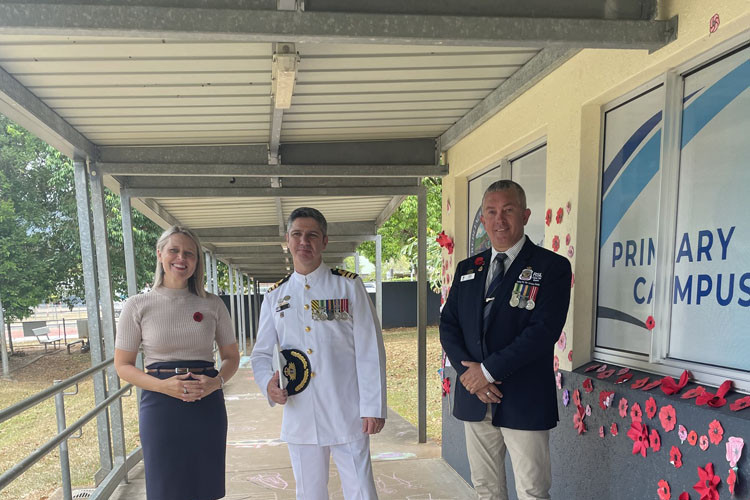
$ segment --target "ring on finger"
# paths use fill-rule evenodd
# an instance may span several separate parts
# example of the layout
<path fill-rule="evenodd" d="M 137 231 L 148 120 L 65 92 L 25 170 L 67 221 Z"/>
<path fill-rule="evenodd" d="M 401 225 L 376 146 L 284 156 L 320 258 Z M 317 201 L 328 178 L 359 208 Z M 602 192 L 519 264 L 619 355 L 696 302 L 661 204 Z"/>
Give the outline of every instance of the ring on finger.
<path fill-rule="evenodd" d="M 187 388 L 185 387 L 183 387 L 183 394 L 187 394 L 188 392 Z"/>

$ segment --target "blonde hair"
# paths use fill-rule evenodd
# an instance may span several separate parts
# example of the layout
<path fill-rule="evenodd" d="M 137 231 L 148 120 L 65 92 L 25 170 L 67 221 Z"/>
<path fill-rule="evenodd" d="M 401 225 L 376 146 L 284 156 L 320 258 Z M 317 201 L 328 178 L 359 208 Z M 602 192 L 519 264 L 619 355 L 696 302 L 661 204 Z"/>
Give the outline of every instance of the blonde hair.
<path fill-rule="evenodd" d="M 205 262 L 204 255 L 199 238 L 191 230 L 181 226 L 172 226 L 162 233 L 156 244 L 156 251 L 162 252 L 171 236 L 177 234 L 182 234 L 190 238 L 196 246 L 197 261 L 195 270 L 193 274 L 188 280 L 188 289 L 193 293 L 203 298 L 207 296 L 205 289 L 205 277 L 204 273 L 205 267 Z M 161 286 L 163 282 L 164 270 L 161 263 L 157 258 L 156 268 L 154 278 L 154 288 Z"/>

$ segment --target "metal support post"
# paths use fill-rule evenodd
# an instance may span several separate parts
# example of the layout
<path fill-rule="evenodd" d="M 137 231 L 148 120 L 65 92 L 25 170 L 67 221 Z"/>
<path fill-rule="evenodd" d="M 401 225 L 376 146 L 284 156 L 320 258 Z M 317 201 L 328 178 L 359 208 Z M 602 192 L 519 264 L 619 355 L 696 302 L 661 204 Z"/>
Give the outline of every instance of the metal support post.
<path fill-rule="evenodd" d="M 417 282 L 418 292 L 418 316 L 417 320 L 418 328 L 418 429 L 419 443 L 425 443 L 427 439 L 426 428 L 426 334 L 427 312 L 427 289 L 426 256 L 427 210 L 427 201 L 426 190 L 425 186 L 420 186 L 418 197 L 418 278 Z"/>
<path fill-rule="evenodd" d="M 104 342 L 104 348 L 107 359 L 114 358 L 115 323 L 110 261 L 108 250 L 105 198 L 105 194 L 102 176 L 93 164 L 90 169 L 91 204 L 92 208 L 99 286 L 100 306 L 102 314 L 101 323 Z M 111 426 L 114 464 L 124 463 L 127 457 L 127 452 L 125 444 L 123 415 L 121 398 L 110 405 Z M 120 390 L 120 379 L 113 364 L 107 367 L 107 386 L 108 396 Z"/>
<path fill-rule="evenodd" d="M 211 288 L 212 290 L 211 283 L 210 260 L 210 254 L 207 250 L 204 253 L 204 264 L 205 286 L 205 290 L 210 292 Z"/>
<path fill-rule="evenodd" d="M 235 309 L 235 285 L 233 281 L 233 276 L 234 270 L 231 264 L 228 268 L 228 273 L 229 293 L 230 313 L 235 336 L 239 339 L 239 331 L 236 320 L 237 317 Z"/>
<path fill-rule="evenodd" d="M 72 500 L 72 485 L 70 473 L 70 467 L 68 447 L 67 439 L 60 442 L 59 447 L 61 471 L 62 489 L 63 500 Z M 64 404 L 64 392 L 61 391 L 55 394 L 55 401 L 56 415 L 58 434 L 62 433 L 66 428 L 66 422 Z M 63 380 L 54 380 L 54 385 L 58 385 Z"/>
<path fill-rule="evenodd" d="M 5 331 L 4 322 L 4 312 L 1 299 L 0 300 L 0 346 L 2 361 L 2 368 L 3 378 L 9 378 L 9 362 L 8 355 L 6 349 Z"/>
<path fill-rule="evenodd" d="M 258 335 L 260 310 L 261 304 L 261 299 L 260 286 L 259 280 L 255 279 L 254 282 L 255 296 L 254 294 L 253 317 L 253 335 L 251 338 L 251 344 L 253 344 Z"/>
<path fill-rule="evenodd" d="M 243 334 L 243 322 L 242 295 L 240 281 L 240 273 L 239 269 L 236 269 L 232 277 L 234 281 L 236 290 L 237 291 L 236 296 L 237 318 L 238 318 L 237 323 L 238 339 L 241 339 Z"/>
<path fill-rule="evenodd" d="M 216 295 L 220 294 L 219 293 L 218 278 L 218 260 L 216 256 L 212 254 L 212 270 L 213 280 L 212 278 L 213 288 L 212 292 Z"/>
<path fill-rule="evenodd" d="M 240 289 L 242 293 L 241 298 L 241 309 L 242 313 L 241 332 L 243 353 L 245 351 L 245 347 L 247 334 L 247 324 L 245 320 L 247 316 L 248 306 L 248 302 L 246 302 L 246 289 L 247 291 L 247 296 L 249 296 L 249 290 L 246 286 L 245 277 L 240 271 L 239 275 L 240 285 Z"/>
<path fill-rule="evenodd" d="M 375 241 L 376 245 L 376 304 L 376 311 L 382 327 L 382 319 L 383 315 L 382 310 L 382 240 L 381 235 L 378 234 Z"/>
<path fill-rule="evenodd" d="M 82 261 L 82 267 L 87 313 L 87 319 L 92 367 L 104 361 L 101 337 L 101 330 L 99 318 L 99 304 L 96 280 L 96 267 L 93 247 L 88 190 L 88 174 L 86 164 L 83 160 L 74 160 L 74 173 L 77 207 L 77 213 Z M 95 475 L 95 483 L 99 484 L 112 469 L 112 464 L 108 412 L 102 412 L 97 415 L 97 427 L 100 462 L 100 468 Z M 98 371 L 92 376 L 94 385 L 95 404 L 99 404 L 107 398 L 106 391 L 106 379 L 103 371 Z"/>
<path fill-rule="evenodd" d="M 359 252 L 356 252 L 355 255 L 354 260 L 355 258 L 355 273 L 359 275 L 360 273 L 360 261 L 359 263 L 360 256 Z"/>
<path fill-rule="evenodd" d="M 121 214 L 123 238 L 124 253 L 127 283 L 128 295 L 130 297 L 137 295 L 138 291 L 137 283 L 135 254 L 132 223 L 132 214 L 131 199 L 129 194 L 125 188 L 120 191 L 121 205 Z M 137 353 L 135 366 L 140 369 L 144 369 L 144 361 L 142 351 Z M 138 401 L 140 400 L 142 390 L 138 386 L 136 390 Z"/>

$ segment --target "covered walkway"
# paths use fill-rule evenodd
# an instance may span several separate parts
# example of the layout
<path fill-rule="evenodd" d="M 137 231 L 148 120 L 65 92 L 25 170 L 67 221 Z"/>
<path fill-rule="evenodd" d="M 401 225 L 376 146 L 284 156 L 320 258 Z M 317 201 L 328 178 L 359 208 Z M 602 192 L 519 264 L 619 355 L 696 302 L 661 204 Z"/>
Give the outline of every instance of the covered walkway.
<path fill-rule="evenodd" d="M 286 444 L 279 440 L 282 414 L 282 407 L 270 408 L 254 382 L 248 358 L 243 358 L 243 366 L 235 377 L 227 383 L 226 394 L 229 423 L 227 450 L 227 500 L 251 499 L 280 500 L 295 498 L 295 485 Z M 471 488 L 440 456 L 440 446 L 433 442 L 418 444 L 417 429 L 394 412 L 390 411 L 384 432 L 372 438 L 371 449 L 376 485 L 380 499 L 439 500 L 471 498 Z M 143 465 L 141 461 L 130 473 L 130 483 L 120 485 L 111 498 L 118 500 L 146 500 Z M 343 498 L 335 466 L 331 467 L 329 492 L 332 499 Z"/>

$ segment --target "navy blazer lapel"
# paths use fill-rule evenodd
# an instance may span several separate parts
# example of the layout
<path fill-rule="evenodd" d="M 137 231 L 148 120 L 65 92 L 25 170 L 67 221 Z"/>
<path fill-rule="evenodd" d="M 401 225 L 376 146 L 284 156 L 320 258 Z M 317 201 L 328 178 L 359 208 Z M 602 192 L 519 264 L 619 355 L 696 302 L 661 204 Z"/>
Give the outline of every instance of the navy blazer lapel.
<path fill-rule="evenodd" d="M 483 264 L 479 266 L 475 265 L 475 271 L 477 274 L 475 280 L 473 293 L 470 295 L 478 297 L 474 305 L 474 311 L 477 320 L 477 324 L 481 327 L 483 319 L 484 297 L 486 280 L 490 265 L 490 260 L 492 256 L 492 251 L 491 248 L 474 257 L 475 261 L 479 257 L 483 257 Z M 483 269 L 479 272 L 479 268 L 480 266 Z"/>
<path fill-rule="evenodd" d="M 527 236 L 526 241 L 518 255 L 514 260 L 512 264 L 505 273 L 501 283 L 497 288 L 494 295 L 495 299 L 488 318 L 488 322 L 492 322 L 499 309 L 503 302 L 508 302 L 510 293 L 517 280 L 521 270 L 526 267 L 533 254 L 533 251 L 536 246 Z"/>

